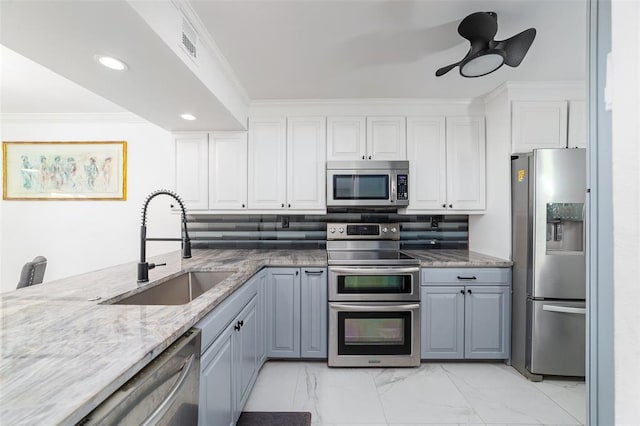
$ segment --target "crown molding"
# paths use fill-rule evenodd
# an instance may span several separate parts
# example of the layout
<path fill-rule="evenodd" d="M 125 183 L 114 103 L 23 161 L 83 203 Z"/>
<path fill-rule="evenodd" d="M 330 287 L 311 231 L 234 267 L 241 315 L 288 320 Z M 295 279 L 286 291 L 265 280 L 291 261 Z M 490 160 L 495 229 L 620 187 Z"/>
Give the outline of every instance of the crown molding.
<path fill-rule="evenodd" d="M 457 99 L 435 98 L 424 98 L 420 99 L 412 98 L 345 98 L 343 99 L 277 99 L 271 100 L 267 99 L 261 100 L 252 100 L 249 107 L 277 106 L 283 107 L 309 106 L 340 106 L 369 105 L 402 106 L 404 105 L 417 106 L 449 105 L 466 105 L 482 103 L 482 99 L 462 98 Z"/>
<path fill-rule="evenodd" d="M 122 112 L 120 113 L 0 113 L 0 120 L 4 122 L 46 122 L 53 123 L 62 122 L 66 123 L 73 122 L 98 123 L 117 123 L 140 124 L 149 124 L 150 122 L 130 112 Z"/>
<path fill-rule="evenodd" d="M 482 98 L 485 104 L 494 100 L 505 92 L 517 90 L 546 91 L 552 90 L 573 91 L 586 91 L 586 82 L 582 81 L 540 81 L 518 82 L 509 81 L 501 84 Z"/>

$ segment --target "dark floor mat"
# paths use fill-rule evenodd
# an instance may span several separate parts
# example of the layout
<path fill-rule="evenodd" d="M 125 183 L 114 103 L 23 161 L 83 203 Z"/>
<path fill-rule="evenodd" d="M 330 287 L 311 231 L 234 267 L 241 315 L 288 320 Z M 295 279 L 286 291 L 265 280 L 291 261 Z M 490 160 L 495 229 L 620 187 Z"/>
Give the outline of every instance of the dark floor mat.
<path fill-rule="evenodd" d="M 236 426 L 311 426 L 311 412 L 242 412 Z"/>

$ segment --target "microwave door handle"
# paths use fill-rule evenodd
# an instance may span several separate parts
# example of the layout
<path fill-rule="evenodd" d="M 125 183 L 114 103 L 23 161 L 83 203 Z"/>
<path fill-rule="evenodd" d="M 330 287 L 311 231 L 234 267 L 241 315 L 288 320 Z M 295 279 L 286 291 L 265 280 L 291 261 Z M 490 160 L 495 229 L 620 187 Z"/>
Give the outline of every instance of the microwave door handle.
<path fill-rule="evenodd" d="M 392 175 L 392 178 L 390 179 L 391 183 L 391 195 L 390 200 L 391 202 L 395 202 L 397 200 L 397 196 L 396 191 L 397 190 L 396 185 L 396 181 L 397 177 L 396 175 Z"/>

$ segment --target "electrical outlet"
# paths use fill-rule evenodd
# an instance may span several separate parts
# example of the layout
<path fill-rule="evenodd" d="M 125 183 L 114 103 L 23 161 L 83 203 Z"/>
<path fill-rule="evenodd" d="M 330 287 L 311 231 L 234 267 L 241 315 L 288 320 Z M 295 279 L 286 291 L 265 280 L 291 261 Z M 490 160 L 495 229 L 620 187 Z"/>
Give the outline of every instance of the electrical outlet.
<path fill-rule="evenodd" d="M 437 229 L 439 226 L 439 217 L 437 216 L 431 216 L 431 220 L 430 227 L 433 229 Z"/>

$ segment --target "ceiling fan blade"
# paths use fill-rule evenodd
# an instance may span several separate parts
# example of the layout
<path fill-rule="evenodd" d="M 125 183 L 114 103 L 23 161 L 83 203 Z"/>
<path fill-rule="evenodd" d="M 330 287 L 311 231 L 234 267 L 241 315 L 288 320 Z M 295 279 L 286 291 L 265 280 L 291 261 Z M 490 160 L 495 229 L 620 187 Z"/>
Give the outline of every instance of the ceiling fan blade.
<path fill-rule="evenodd" d="M 533 42 L 535 38 L 536 34 L 535 28 L 530 28 L 506 40 L 496 42 L 494 48 L 503 50 L 505 53 L 505 64 L 515 68 L 521 63 Z"/>
<path fill-rule="evenodd" d="M 458 28 L 458 31 L 460 35 L 472 43 L 481 41 L 487 44 L 494 39 L 497 32 L 497 14 L 493 12 L 477 12 L 469 15 L 463 19 Z"/>
<path fill-rule="evenodd" d="M 459 65 L 459 63 L 455 63 L 441 68 L 436 71 L 435 75 L 438 77 L 443 75 L 447 73 L 454 68 Z"/>

